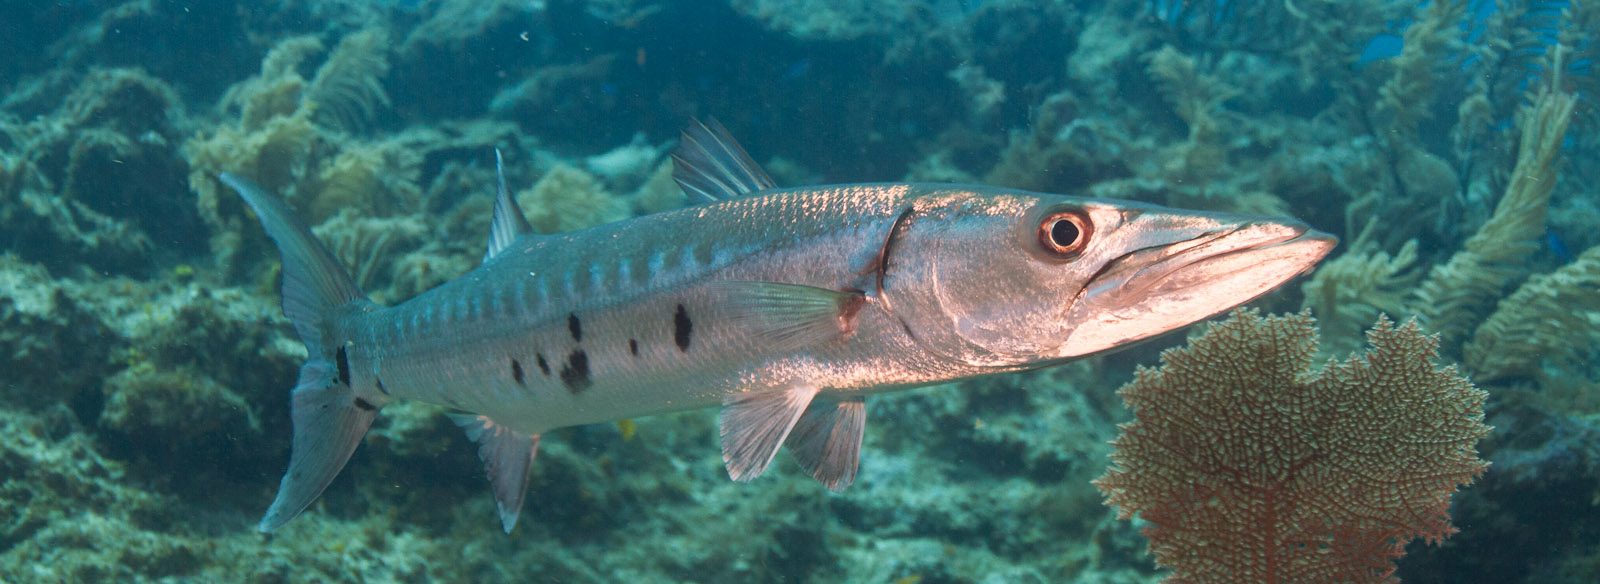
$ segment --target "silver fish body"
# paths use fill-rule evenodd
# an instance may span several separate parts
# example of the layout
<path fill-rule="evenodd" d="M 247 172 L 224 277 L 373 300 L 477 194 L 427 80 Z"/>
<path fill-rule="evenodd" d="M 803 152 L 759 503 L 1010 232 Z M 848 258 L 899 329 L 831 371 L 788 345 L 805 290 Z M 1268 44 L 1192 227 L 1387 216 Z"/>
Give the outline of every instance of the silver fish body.
<path fill-rule="evenodd" d="M 502 185 L 489 255 L 478 269 L 392 308 L 368 303 L 281 204 L 240 177 L 224 176 L 258 212 L 285 255 L 285 306 L 312 355 L 294 395 L 296 434 L 289 472 L 261 528 L 270 531 L 300 512 L 337 473 L 378 409 L 394 400 L 420 400 L 461 410 L 457 420 L 479 444 L 507 531 L 515 521 L 540 433 L 556 428 L 720 404 L 725 461 L 735 480 L 758 476 L 785 442 L 811 474 L 834 489 L 854 480 L 867 394 L 1050 365 L 1117 348 L 1188 325 L 1258 297 L 1317 263 L 1335 241 L 1295 221 L 1175 210 L 1144 204 L 1040 194 L 982 186 L 895 183 L 777 189 L 715 123 L 687 132 L 678 162 L 686 190 L 720 199 L 694 207 L 562 234 L 532 235 Z"/>

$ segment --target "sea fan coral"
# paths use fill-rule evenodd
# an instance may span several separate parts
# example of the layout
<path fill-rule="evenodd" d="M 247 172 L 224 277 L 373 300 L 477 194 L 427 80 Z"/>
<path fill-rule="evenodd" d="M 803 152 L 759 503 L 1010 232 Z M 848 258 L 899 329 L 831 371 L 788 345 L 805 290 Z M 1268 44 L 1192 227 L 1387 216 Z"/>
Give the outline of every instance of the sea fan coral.
<path fill-rule="evenodd" d="M 1453 369 L 1435 366 L 1437 341 L 1412 322 L 1397 328 L 1384 318 L 1368 334 L 1371 351 L 1311 373 L 1317 346 L 1316 322 L 1307 314 L 1266 317 L 1245 309 L 1193 340 L 1187 348 L 1166 351 L 1161 369 L 1143 369 L 1120 393 L 1137 415 L 1114 443 L 1113 468 L 1095 482 L 1125 520 L 1137 513 L 1152 525 L 1144 530 L 1157 563 L 1175 570 L 1170 582 L 1389 582 L 1406 543 L 1418 536 L 1435 543 L 1454 532 L 1447 513 L 1451 494 L 1486 469 L 1474 446 L 1491 429 L 1482 423 L 1485 395 Z"/>

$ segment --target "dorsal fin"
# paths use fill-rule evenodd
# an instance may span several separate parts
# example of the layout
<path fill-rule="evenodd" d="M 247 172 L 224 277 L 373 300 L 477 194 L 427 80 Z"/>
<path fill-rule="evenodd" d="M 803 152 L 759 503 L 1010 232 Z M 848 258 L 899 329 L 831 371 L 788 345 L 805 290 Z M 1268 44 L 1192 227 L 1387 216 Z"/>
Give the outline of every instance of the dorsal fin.
<path fill-rule="evenodd" d="M 532 228 L 519 206 L 508 191 L 503 170 L 503 162 L 500 150 L 495 148 L 498 185 L 491 226 L 491 232 L 484 260 L 486 261 L 501 252 L 519 237 L 532 233 Z"/>
<path fill-rule="evenodd" d="M 765 171 L 756 164 L 748 154 L 715 118 L 703 122 L 696 119 L 681 133 L 680 142 L 671 155 L 675 165 L 673 177 L 686 193 L 708 201 L 724 200 L 775 187 L 775 183 Z"/>

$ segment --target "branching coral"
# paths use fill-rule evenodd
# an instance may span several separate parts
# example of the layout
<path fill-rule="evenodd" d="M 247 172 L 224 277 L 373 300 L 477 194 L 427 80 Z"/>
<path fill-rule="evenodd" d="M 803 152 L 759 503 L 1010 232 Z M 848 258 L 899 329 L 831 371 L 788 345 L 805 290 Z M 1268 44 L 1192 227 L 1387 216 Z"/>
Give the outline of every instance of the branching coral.
<path fill-rule="evenodd" d="M 1517 376 L 1538 378 L 1541 364 L 1575 365 L 1587 362 L 1595 351 L 1600 334 L 1600 275 L 1600 248 L 1590 248 L 1573 262 L 1551 273 L 1533 276 L 1518 289 L 1499 303 L 1497 310 L 1478 327 L 1465 347 L 1464 356 L 1467 366 L 1481 380 L 1497 380 Z"/>
<path fill-rule="evenodd" d="M 14 157 L 0 151 L 0 204 L 7 204 L 21 193 L 27 180 L 36 171 L 28 160 L 18 157 Z"/>
<path fill-rule="evenodd" d="M 314 36 L 296 36 L 283 39 L 273 46 L 263 58 L 258 75 L 235 84 L 228 89 L 221 99 L 221 106 L 225 111 L 238 110 L 240 128 L 248 130 L 260 129 L 271 118 L 293 115 L 300 107 L 307 82 L 297 70 L 306 61 L 325 50 L 323 43 Z"/>
<path fill-rule="evenodd" d="M 1437 367 L 1437 340 L 1423 333 L 1414 322 L 1396 328 L 1383 318 L 1368 335 L 1371 351 L 1311 372 L 1317 346 L 1315 322 L 1306 314 L 1266 317 L 1245 309 L 1209 329 L 1184 348 L 1164 352 L 1160 369 L 1143 369 L 1120 392 L 1136 416 L 1114 443 L 1113 467 L 1096 483 L 1125 520 L 1138 514 L 1151 525 L 1144 530 L 1157 563 L 1174 570 L 1171 582 L 1393 582 L 1394 561 L 1414 537 L 1435 543 L 1455 532 L 1447 514 L 1452 493 L 1485 471 L 1474 445 L 1491 430 L 1482 423 L 1485 394 L 1451 368 Z"/>
<path fill-rule="evenodd" d="M 634 212 L 640 215 L 646 215 L 679 208 L 685 205 L 687 198 L 672 176 L 674 167 L 670 161 L 662 161 L 630 198 L 633 204 Z"/>
<path fill-rule="evenodd" d="M 1503 186 L 1505 175 L 1514 164 L 1515 149 L 1497 147 L 1502 138 L 1495 128 L 1499 121 L 1513 116 L 1524 97 L 1522 84 L 1536 57 L 1544 52 L 1544 42 L 1535 31 L 1556 27 L 1550 22 L 1551 12 L 1535 10 L 1524 0 L 1498 1 L 1495 9 L 1471 32 L 1481 38 L 1471 46 L 1469 57 L 1464 64 L 1470 72 L 1466 88 L 1467 94 L 1457 107 L 1457 121 L 1451 137 L 1462 180 L 1469 190 L 1465 195 L 1473 202 L 1492 200 L 1496 183 Z"/>
<path fill-rule="evenodd" d="M 1188 142 L 1176 147 L 1177 152 L 1168 157 L 1167 172 L 1180 182 L 1203 181 L 1219 171 L 1225 162 L 1226 152 L 1222 145 L 1217 116 L 1220 112 L 1222 103 L 1234 95 L 1237 90 L 1198 70 L 1194 59 L 1169 45 L 1145 56 L 1149 75 L 1155 80 L 1163 95 L 1188 126 L 1189 131 Z"/>
<path fill-rule="evenodd" d="M 1435 267 L 1417 291 L 1417 310 L 1429 325 L 1439 331 L 1447 346 L 1455 346 L 1468 335 L 1512 285 L 1527 274 L 1527 261 L 1538 249 L 1538 241 L 1543 237 L 1550 195 L 1556 184 L 1556 172 L 1561 147 L 1576 101 L 1573 95 L 1545 90 L 1525 112 L 1520 121 L 1522 134 L 1516 165 L 1505 193 L 1488 222 L 1446 264 Z"/>
<path fill-rule="evenodd" d="M 1415 12 L 1404 32 L 1403 49 L 1395 57 L 1371 63 L 1371 69 L 1380 75 L 1370 75 L 1356 86 L 1356 91 L 1341 94 L 1345 108 L 1355 115 L 1352 124 L 1371 135 L 1378 151 L 1365 156 L 1371 181 L 1378 184 L 1372 200 L 1359 203 L 1370 208 L 1371 217 L 1407 217 L 1409 223 L 1429 226 L 1435 233 L 1454 234 L 1456 218 L 1459 214 L 1459 182 L 1454 167 L 1431 150 L 1436 148 L 1425 140 L 1420 127 L 1439 113 L 1448 111 L 1439 98 L 1448 94 L 1453 76 L 1440 74 L 1458 63 L 1462 47 L 1461 25 L 1466 9 L 1466 0 L 1442 0 L 1421 5 L 1413 4 Z M 1382 243 L 1392 246 L 1419 234 L 1400 233 Z M 1377 81 L 1371 77 L 1382 78 L 1375 90 L 1368 85 Z"/>
<path fill-rule="evenodd" d="M 189 184 L 199 195 L 201 214 L 216 230 L 210 247 L 224 266 L 244 265 L 230 260 L 241 248 L 239 215 L 243 208 L 229 196 L 223 196 L 216 174 L 226 171 L 248 176 L 302 208 L 309 223 L 318 224 L 346 207 L 377 207 L 380 212 L 394 213 L 399 206 L 415 212 L 421 197 L 416 181 L 422 155 L 382 143 L 374 144 L 348 136 L 366 127 L 379 110 L 389 103 L 380 81 L 389 68 L 386 32 L 376 27 L 345 36 L 308 83 L 298 72 L 304 62 L 324 49 L 315 37 L 292 37 L 280 42 L 263 59 L 259 75 L 232 86 L 221 102 L 223 111 L 237 111 L 238 121 L 192 137 L 184 147 L 191 166 Z"/>
<path fill-rule="evenodd" d="M 363 142 L 347 145 L 334 159 L 318 161 L 321 166 L 314 178 L 306 181 L 306 190 L 314 195 L 307 203 L 308 215 L 314 220 L 320 221 L 348 208 L 359 207 L 369 214 L 386 215 L 421 212 L 424 198 L 418 184 L 423 153 L 414 148 L 405 132 L 394 138 L 374 143 Z"/>
<path fill-rule="evenodd" d="M 316 227 L 313 231 L 350 270 L 358 286 L 370 293 L 376 288 L 386 287 L 392 283 L 390 278 L 379 278 L 380 275 L 392 274 L 395 261 L 401 254 L 395 252 L 396 248 L 408 251 L 420 247 L 422 236 L 429 231 L 420 218 L 414 215 L 399 217 L 364 217 L 359 211 L 347 210 Z M 389 295 L 373 295 L 381 302 Z"/>
<path fill-rule="evenodd" d="M 536 231 L 548 233 L 574 230 L 625 218 L 625 208 L 621 200 L 608 193 L 595 177 L 575 167 L 561 165 L 553 168 L 529 189 L 515 195 L 527 213 L 530 223 Z"/>
<path fill-rule="evenodd" d="M 518 0 L 442 0 L 437 2 L 426 20 L 413 27 L 400 46 L 399 53 L 416 53 L 425 46 L 442 46 L 453 51 L 461 49 L 469 39 L 480 38 L 494 26 L 521 16 L 531 7 L 535 11 L 541 10 L 542 2 L 531 3 Z"/>
<path fill-rule="evenodd" d="M 1110 119 L 1083 116 L 1080 111 L 1081 103 L 1069 91 L 1047 97 L 1036 109 L 1033 122 L 1026 131 L 1014 131 L 996 163 L 984 178 L 984 182 L 1025 189 L 1053 192 L 1071 192 L 1103 180 L 1127 176 L 1130 172 L 1125 159 L 1130 134 Z"/>
<path fill-rule="evenodd" d="M 1437 0 L 1427 4 L 1419 18 L 1405 30 L 1402 52 L 1391 61 L 1392 74 L 1378 92 L 1377 113 L 1384 118 L 1391 135 L 1406 141 L 1416 141 L 1419 124 L 1428 117 L 1437 92 L 1435 70 L 1450 63 L 1446 56 L 1459 52 L 1462 42 L 1461 21 L 1466 9 L 1465 0 Z"/>
<path fill-rule="evenodd" d="M 1367 239 L 1357 239 L 1346 253 L 1321 265 L 1310 280 L 1303 285 L 1303 306 L 1312 310 L 1321 320 L 1325 336 L 1325 352 L 1339 354 L 1355 349 L 1359 342 L 1361 329 L 1381 314 L 1404 315 L 1409 294 L 1423 274 L 1418 268 L 1418 245 L 1415 239 L 1409 241 L 1393 254 L 1378 248 Z M 1376 224 L 1368 225 L 1369 232 Z"/>
<path fill-rule="evenodd" d="M 389 107 L 389 99 L 382 86 L 382 79 L 388 72 L 390 64 L 386 53 L 389 40 L 388 34 L 381 28 L 374 28 L 347 35 L 318 70 L 305 93 L 305 100 L 313 109 L 319 122 L 327 126 L 353 131 L 364 129 L 381 108 Z"/>

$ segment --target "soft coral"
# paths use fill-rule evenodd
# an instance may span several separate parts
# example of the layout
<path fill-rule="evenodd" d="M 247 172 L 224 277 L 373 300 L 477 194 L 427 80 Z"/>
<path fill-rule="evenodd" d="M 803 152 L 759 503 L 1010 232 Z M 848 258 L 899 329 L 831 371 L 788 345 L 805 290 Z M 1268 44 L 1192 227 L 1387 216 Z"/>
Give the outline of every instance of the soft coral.
<path fill-rule="evenodd" d="M 1144 531 L 1157 562 L 1174 570 L 1170 582 L 1393 582 L 1394 564 L 1410 540 L 1419 536 L 1435 544 L 1455 531 L 1447 515 L 1451 493 L 1481 474 L 1488 464 L 1479 459 L 1474 445 L 1491 430 L 1482 423 L 1485 394 L 1451 368 L 1435 367 L 1437 342 L 1412 323 L 1396 328 L 1384 319 L 1368 334 L 1371 352 L 1310 372 L 1317 346 L 1315 322 L 1306 314 L 1264 318 L 1242 310 L 1194 340 L 1187 348 L 1167 351 L 1161 369 L 1144 369 L 1120 392 L 1137 415 L 1115 442 L 1114 467 L 1096 482 L 1125 520 L 1138 512 L 1151 525 Z"/>

